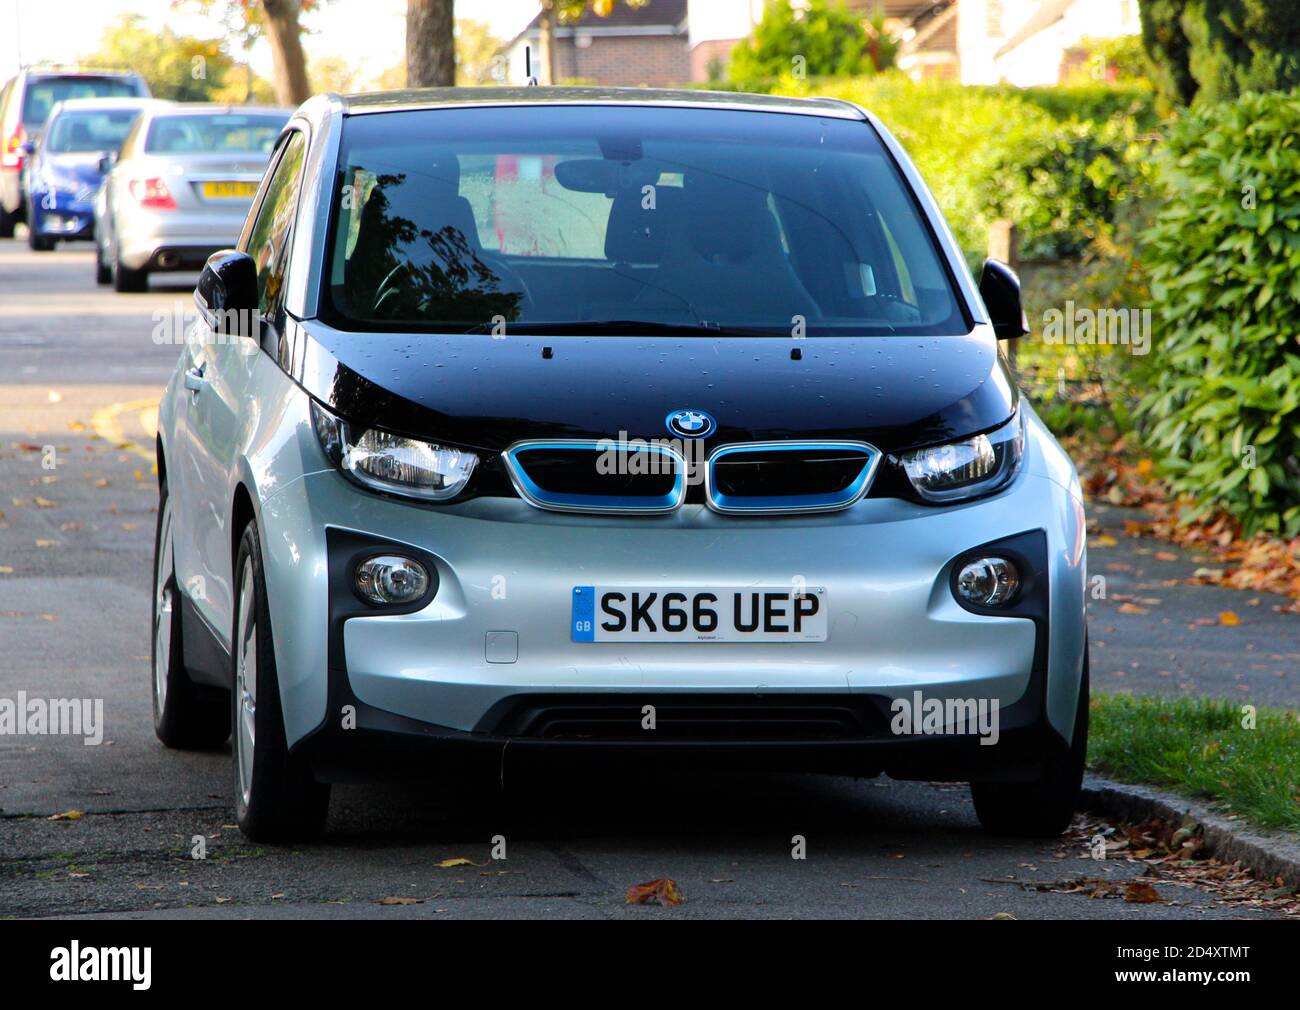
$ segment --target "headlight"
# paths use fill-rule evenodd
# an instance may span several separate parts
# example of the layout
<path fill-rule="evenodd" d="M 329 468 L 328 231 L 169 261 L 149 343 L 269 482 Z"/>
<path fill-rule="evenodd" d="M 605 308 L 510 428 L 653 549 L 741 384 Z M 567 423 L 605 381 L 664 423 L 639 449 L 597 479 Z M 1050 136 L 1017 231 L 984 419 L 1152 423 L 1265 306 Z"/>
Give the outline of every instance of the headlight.
<path fill-rule="evenodd" d="M 1023 452 L 1023 421 L 1018 409 L 1016 413 L 1006 424 L 992 432 L 942 446 L 901 454 L 900 461 L 913 487 L 924 500 L 934 502 L 949 502 L 973 497 L 994 491 L 1009 481 L 1017 471 Z"/>
<path fill-rule="evenodd" d="M 347 475 L 359 483 L 377 490 L 434 501 L 443 501 L 453 497 L 465 487 L 478 462 L 477 454 L 375 429 L 365 429 L 354 437 L 348 424 L 312 400 L 311 409 L 313 425 L 322 449 L 326 456 Z"/>

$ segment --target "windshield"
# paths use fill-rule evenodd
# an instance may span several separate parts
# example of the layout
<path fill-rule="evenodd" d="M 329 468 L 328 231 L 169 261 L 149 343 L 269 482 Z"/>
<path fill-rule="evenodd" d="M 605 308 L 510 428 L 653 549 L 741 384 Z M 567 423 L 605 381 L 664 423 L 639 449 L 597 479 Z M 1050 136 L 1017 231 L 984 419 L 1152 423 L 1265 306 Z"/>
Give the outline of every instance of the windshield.
<path fill-rule="evenodd" d="M 65 111 L 60 113 L 50 125 L 45 142 L 45 149 L 51 153 L 66 153 L 108 151 L 118 150 L 140 112 L 137 108 L 89 111 Z"/>
<path fill-rule="evenodd" d="M 967 332 L 952 283 L 911 193 L 869 125 L 858 121 L 779 113 L 641 106 L 534 106 L 356 114 L 345 119 L 331 237 L 329 282 L 331 322 L 349 328 L 545 332 L 550 327 L 592 333 L 677 328 L 778 336 L 899 333 L 933 335 Z"/>
<path fill-rule="evenodd" d="M 116 98 L 140 96 L 143 92 L 139 83 L 130 79 L 83 76 L 62 77 L 30 79 L 27 84 L 23 106 L 23 121 L 28 131 L 44 125 L 54 105 L 59 102 L 71 99 L 106 97 Z"/>
<path fill-rule="evenodd" d="M 203 115 L 194 114 L 156 117 L 150 125 L 144 148 L 145 152 L 153 154 L 180 153 L 253 152 L 269 155 L 281 130 L 288 119 L 287 115 L 253 115 L 216 113 Z"/>

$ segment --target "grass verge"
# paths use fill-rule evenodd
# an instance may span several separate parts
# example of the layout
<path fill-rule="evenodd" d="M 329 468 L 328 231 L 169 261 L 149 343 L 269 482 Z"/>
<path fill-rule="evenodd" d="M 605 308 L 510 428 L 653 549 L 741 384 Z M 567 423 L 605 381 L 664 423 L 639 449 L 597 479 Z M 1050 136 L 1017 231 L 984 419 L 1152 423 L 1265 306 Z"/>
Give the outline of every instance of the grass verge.
<path fill-rule="evenodd" d="M 1100 694 L 1092 697 L 1088 761 L 1090 768 L 1119 781 L 1165 787 L 1184 794 L 1218 803 L 1257 826 L 1300 832 L 1300 718 L 1295 711 L 1269 708 L 1255 709 L 1252 729 L 1245 706 L 1230 701 L 1209 699 L 1171 699 Z"/>

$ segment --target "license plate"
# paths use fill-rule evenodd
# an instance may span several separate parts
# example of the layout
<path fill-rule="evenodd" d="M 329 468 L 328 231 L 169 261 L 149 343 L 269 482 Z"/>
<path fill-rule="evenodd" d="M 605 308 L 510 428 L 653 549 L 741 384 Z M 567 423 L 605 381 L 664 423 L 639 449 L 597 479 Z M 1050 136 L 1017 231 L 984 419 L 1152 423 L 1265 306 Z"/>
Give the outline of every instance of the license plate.
<path fill-rule="evenodd" d="M 571 635 L 574 642 L 825 642 L 828 626 L 825 588 L 807 586 L 795 591 L 789 585 L 773 587 L 677 588 L 630 586 L 575 586 L 572 591 Z"/>
<path fill-rule="evenodd" d="M 255 196 L 258 184 L 254 182 L 236 181 L 209 181 L 201 183 L 201 194 L 206 199 L 218 199 L 249 198 Z"/>

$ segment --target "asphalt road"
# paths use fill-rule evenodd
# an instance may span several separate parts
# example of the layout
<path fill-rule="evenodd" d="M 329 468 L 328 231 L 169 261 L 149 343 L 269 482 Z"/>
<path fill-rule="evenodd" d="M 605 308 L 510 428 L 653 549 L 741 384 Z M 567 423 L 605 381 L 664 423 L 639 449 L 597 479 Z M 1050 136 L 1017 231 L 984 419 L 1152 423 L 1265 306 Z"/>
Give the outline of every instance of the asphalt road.
<path fill-rule="evenodd" d="M 103 698 L 105 731 L 99 747 L 66 737 L 0 737 L 0 916 L 103 914 L 239 916 L 688 917 L 974 917 L 1155 919 L 1255 915 L 1197 888 L 1162 884 L 1170 904 L 1130 904 L 1034 888 L 1077 877 L 1121 879 L 1139 874 L 1140 864 L 1089 860 L 1083 838 L 1036 843 L 990 838 L 979 831 L 965 787 L 783 775 L 676 774 L 645 768 L 573 778 L 538 768 L 509 768 L 504 779 L 440 780 L 421 788 L 337 788 L 327 835 L 317 844 L 289 849 L 249 846 L 232 826 L 230 754 L 166 752 L 152 733 L 149 688 L 149 587 L 156 494 L 152 468 L 152 409 L 179 350 L 156 339 L 162 319 L 189 308 L 193 275 L 155 282 L 147 294 L 119 295 L 93 284 L 92 256 L 83 246 L 35 255 L 20 241 L 0 241 L 0 697 Z M 1108 599 L 1093 603 L 1094 689 L 1215 694 L 1265 704 L 1296 704 L 1300 697 L 1300 620 L 1274 612 L 1275 598 L 1170 583 L 1191 573 L 1195 559 L 1158 560 L 1166 546 L 1119 537 L 1113 547 L 1094 545 L 1093 570 L 1108 575 Z M 624 906 L 626 888 L 661 876 L 676 879 L 687 902 L 671 910 Z M 1236 628 L 1203 623 L 1228 608 L 1242 617 Z M 1118 597 L 1146 597 L 1145 614 L 1123 613 Z M 506 860 L 488 861 L 495 835 L 506 840 Z M 1105 527 L 1122 528 L 1122 512 L 1098 510 Z M 806 859 L 791 858 L 795 835 L 806 839 Z M 206 859 L 192 859 L 195 836 L 203 836 Z M 389 896 L 418 899 L 416 904 L 380 905 Z M 481 865 L 436 866 L 459 856 Z M 66 811 L 83 811 L 79 819 L 48 820 Z"/>

